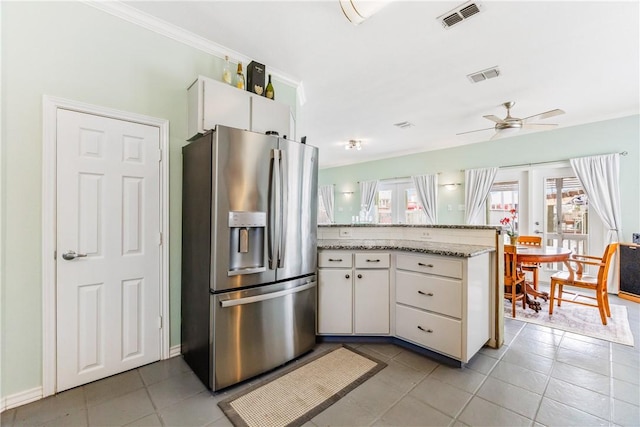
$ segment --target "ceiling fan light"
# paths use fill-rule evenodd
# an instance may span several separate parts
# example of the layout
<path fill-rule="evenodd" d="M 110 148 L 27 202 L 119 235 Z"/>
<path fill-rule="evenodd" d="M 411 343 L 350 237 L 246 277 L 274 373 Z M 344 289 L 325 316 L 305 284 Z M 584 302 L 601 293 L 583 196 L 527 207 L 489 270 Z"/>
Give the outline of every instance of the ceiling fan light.
<path fill-rule="evenodd" d="M 354 149 L 358 150 L 358 151 L 362 149 L 361 141 L 359 140 L 349 140 L 349 142 L 345 145 L 345 149 L 348 150 Z"/>

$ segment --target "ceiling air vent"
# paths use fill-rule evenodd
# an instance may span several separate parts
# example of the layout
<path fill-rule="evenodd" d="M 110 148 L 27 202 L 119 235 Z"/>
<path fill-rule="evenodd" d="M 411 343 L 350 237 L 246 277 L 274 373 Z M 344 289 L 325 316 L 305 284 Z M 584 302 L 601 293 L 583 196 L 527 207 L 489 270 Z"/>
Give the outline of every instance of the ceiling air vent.
<path fill-rule="evenodd" d="M 403 129 L 409 128 L 414 126 L 414 124 L 410 122 L 406 121 L 405 121 L 394 124 L 394 126 Z"/>
<path fill-rule="evenodd" d="M 489 79 L 497 77 L 500 75 L 500 71 L 497 66 L 490 68 L 480 71 L 467 75 L 472 83 L 477 83 Z"/>
<path fill-rule="evenodd" d="M 479 13 L 482 7 L 479 3 L 475 2 L 470 2 L 463 4 L 452 10 L 436 18 L 441 21 L 443 27 L 448 28 Z"/>

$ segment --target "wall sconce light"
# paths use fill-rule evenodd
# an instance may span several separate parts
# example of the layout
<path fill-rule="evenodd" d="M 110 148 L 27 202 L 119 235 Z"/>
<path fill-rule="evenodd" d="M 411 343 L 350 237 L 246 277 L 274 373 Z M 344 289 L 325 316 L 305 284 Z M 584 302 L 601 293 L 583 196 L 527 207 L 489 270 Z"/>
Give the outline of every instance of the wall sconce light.
<path fill-rule="evenodd" d="M 362 149 L 361 141 L 359 140 L 349 140 L 349 142 L 345 145 L 345 149 L 348 150 L 354 149 L 358 150 L 358 151 Z"/>
<path fill-rule="evenodd" d="M 345 191 L 341 193 L 343 194 L 343 195 L 347 197 L 349 197 L 355 193 L 352 191 Z"/>
<path fill-rule="evenodd" d="M 444 184 L 442 185 L 446 190 L 451 191 L 455 190 L 458 186 L 461 186 L 461 183 L 450 183 L 448 184 Z"/>

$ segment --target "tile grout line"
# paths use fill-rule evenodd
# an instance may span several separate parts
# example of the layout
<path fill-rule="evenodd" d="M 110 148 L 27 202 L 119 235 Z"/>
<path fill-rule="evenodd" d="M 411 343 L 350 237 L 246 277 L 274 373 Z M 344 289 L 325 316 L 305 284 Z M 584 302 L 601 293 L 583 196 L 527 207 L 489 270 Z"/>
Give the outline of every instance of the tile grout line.
<path fill-rule="evenodd" d="M 565 338 L 566 331 L 563 331 L 559 342 L 555 349 L 554 356 L 551 360 L 552 360 L 551 367 L 547 376 L 544 388 L 542 392 L 540 401 L 534 415 L 533 421 L 534 423 L 538 422 L 540 424 L 537 420 L 538 415 L 542 406 L 551 378 L 552 373 L 557 360 L 556 361 L 561 344 Z M 550 328 L 556 330 L 558 329 Z"/>
<path fill-rule="evenodd" d="M 608 419 L 610 425 L 614 424 L 615 411 L 614 406 L 615 408 L 614 401 L 615 401 L 614 396 L 614 387 L 613 364 L 613 343 L 609 342 L 609 369 L 610 367 L 609 376 L 609 421 Z"/>
<path fill-rule="evenodd" d="M 527 325 L 525 323 L 518 331 L 508 345 L 507 344 L 508 349 L 501 354 L 497 359 L 497 361 L 491 369 L 486 373 L 485 377 L 471 395 L 471 397 L 462 407 L 455 415 L 453 418 L 454 423 L 457 421 L 463 422 L 457 418 L 464 412 L 474 397 L 487 401 L 478 395 L 477 397 L 477 393 L 487 380 L 491 374 L 505 355 L 511 348 L 511 344 L 513 344 L 520 335 Z"/>

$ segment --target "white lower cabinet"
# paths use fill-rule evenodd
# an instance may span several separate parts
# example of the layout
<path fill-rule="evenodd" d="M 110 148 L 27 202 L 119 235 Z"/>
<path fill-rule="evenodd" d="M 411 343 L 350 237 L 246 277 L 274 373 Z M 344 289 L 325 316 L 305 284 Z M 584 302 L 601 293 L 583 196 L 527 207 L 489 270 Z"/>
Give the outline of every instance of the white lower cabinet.
<path fill-rule="evenodd" d="M 396 298 L 395 314 L 396 326 L 395 335 L 418 345 L 446 355 L 465 363 L 488 341 L 490 336 L 489 289 L 490 277 L 488 253 L 468 258 L 460 258 L 430 255 L 416 255 L 396 254 L 395 284 Z"/>
<path fill-rule="evenodd" d="M 318 311 L 317 326 L 318 334 L 323 335 L 343 334 L 388 335 L 390 331 L 389 321 L 390 293 L 389 253 L 368 252 L 364 253 L 356 253 L 341 251 L 320 251 L 318 259 Z"/>
<path fill-rule="evenodd" d="M 370 270 L 356 269 L 355 272 L 354 303 L 354 326 L 356 334 L 389 334 L 389 269 Z"/>
<path fill-rule="evenodd" d="M 461 339 L 462 331 L 462 321 L 448 317 L 402 305 L 396 306 L 396 335 L 409 340 L 417 344 L 451 356 L 459 359 L 462 354 L 462 343 Z"/>
<path fill-rule="evenodd" d="M 318 272 L 318 306 L 317 329 L 319 334 L 351 334 L 353 330 L 352 324 L 353 302 L 353 290 L 352 269 L 336 268 L 338 269 L 320 268 Z"/>
<path fill-rule="evenodd" d="M 490 338 L 490 260 L 488 252 L 468 258 L 434 255 L 410 254 L 401 252 L 385 253 L 380 252 L 321 250 L 318 257 L 318 335 L 388 335 L 466 363 Z"/>

